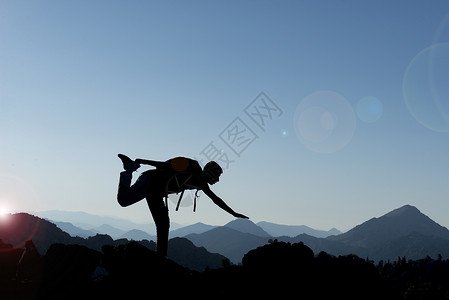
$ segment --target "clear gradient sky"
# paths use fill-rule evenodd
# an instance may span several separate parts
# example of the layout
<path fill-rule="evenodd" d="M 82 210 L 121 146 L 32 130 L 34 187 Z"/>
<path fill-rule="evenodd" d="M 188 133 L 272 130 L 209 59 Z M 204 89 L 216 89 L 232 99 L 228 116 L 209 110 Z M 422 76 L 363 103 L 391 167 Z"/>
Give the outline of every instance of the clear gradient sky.
<path fill-rule="evenodd" d="M 236 211 L 248 215 L 254 222 L 267 221 L 283 224 L 303 224 L 319 229 L 348 229 L 370 218 L 407 204 L 413 205 L 444 226 L 449 227 L 449 73 L 449 1 L 61 1 L 4 1 L 0 2 L 0 209 L 5 211 L 67 210 L 122 217 L 139 222 L 152 221 L 145 201 L 123 209 L 115 202 L 118 177 L 122 167 L 116 153 L 124 153 L 132 157 L 164 160 L 177 156 L 205 158 L 205 154 L 232 161 L 213 190 Z M 195 214 L 187 203 L 176 212 L 174 203 L 170 202 L 171 221 L 182 224 L 204 223 L 221 225 L 234 219 L 201 194 Z"/>

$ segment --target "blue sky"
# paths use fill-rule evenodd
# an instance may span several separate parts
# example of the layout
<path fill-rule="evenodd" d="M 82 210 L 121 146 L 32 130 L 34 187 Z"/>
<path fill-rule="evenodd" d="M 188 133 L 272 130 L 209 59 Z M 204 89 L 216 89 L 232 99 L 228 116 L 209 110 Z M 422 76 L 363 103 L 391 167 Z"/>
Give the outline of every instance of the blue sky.
<path fill-rule="evenodd" d="M 0 172 L 0 208 L 13 211 L 64 210 L 116 216 L 140 222 L 152 221 L 145 201 L 123 209 L 114 200 L 121 165 L 116 153 L 125 153 L 132 157 L 165 160 L 175 156 L 201 158 L 210 143 L 232 162 L 212 189 L 237 211 L 247 215 L 254 221 L 269 221 L 284 224 L 303 224 L 320 229 L 348 229 L 370 218 L 406 204 L 414 205 L 442 225 L 449 227 L 449 93 L 445 84 L 449 76 L 449 5 L 447 1 L 44 1 L 1 1 L 0 6 Z M 176 213 L 171 201 L 170 215 L 173 222 L 187 224 L 199 222 L 220 225 L 234 219 L 213 204 L 205 195 L 200 195 L 196 213 L 187 203 Z M 265 111 L 264 126 L 259 127 L 249 113 L 255 106 Z M 237 142 L 226 138 L 233 128 L 247 129 Z M 262 102 L 274 109 L 268 116 Z"/>

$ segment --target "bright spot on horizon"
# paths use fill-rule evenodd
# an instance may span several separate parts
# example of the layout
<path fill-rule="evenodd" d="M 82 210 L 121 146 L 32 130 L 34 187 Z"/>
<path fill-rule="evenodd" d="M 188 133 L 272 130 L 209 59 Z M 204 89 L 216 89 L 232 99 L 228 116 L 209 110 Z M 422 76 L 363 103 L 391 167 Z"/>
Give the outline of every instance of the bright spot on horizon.
<path fill-rule="evenodd" d="M 11 213 L 12 212 L 10 208 L 5 204 L 0 204 L 0 218 L 1 220 L 5 220 Z"/>

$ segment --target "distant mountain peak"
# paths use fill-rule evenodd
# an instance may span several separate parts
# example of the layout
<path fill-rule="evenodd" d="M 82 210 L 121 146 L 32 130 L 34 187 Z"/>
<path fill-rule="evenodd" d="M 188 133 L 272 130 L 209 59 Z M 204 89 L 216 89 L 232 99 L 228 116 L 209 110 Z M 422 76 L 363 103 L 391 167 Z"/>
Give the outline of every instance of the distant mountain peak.
<path fill-rule="evenodd" d="M 383 216 L 386 217 L 393 217 L 403 215 L 418 214 L 422 214 L 416 207 L 407 204 L 388 213 Z"/>
<path fill-rule="evenodd" d="M 183 237 L 189 234 L 193 233 L 197 233 L 197 234 L 205 232 L 214 228 L 217 226 L 209 225 L 199 222 L 197 222 L 197 223 L 183 227 L 170 231 L 170 237 Z"/>
<path fill-rule="evenodd" d="M 406 237 L 413 233 L 417 233 L 426 236 L 434 236 L 449 240 L 449 230 L 437 223 L 421 212 L 416 207 L 409 205 L 405 205 L 380 217 L 371 219 L 357 226 L 345 233 L 334 237 L 330 237 L 330 239 L 340 241 L 347 244 L 366 248 L 375 247 L 385 242 L 400 238 Z"/>
<path fill-rule="evenodd" d="M 271 237 L 271 235 L 269 234 L 259 226 L 250 220 L 246 219 L 236 219 L 226 224 L 225 227 L 231 228 L 244 233 L 248 233 L 261 237 Z"/>

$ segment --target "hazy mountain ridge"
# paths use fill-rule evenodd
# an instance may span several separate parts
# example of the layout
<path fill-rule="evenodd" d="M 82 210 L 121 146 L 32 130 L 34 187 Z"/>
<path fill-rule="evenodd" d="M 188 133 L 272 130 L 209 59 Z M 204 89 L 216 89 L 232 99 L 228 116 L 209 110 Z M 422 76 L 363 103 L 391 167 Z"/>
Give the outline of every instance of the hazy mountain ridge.
<path fill-rule="evenodd" d="M 144 231 L 136 229 L 126 232 L 118 238 L 124 238 L 130 240 L 138 241 L 143 240 L 156 240 L 156 236 L 150 235 Z"/>
<path fill-rule="evenodd" d="M 32 240 L 37 250 L 41 254 L 45 254 L 51 246 L 55 244 L 74 245 L 81 245 L 97 251 L 102 251 L 102 247 L 106 245 L 118 246 L 130 242 L 127 238 L 114 239 L 108 235 L 99 234 L 85 238 L 77 237 L 73 237 L 59 228 L 54 223 L 26 213 L 21 213 L 8 216 L 8 220 L 1 224 L 0 229 L 0 238 L 1 244 L 10 245 L 15 248 L 20 249 L 24 248 L 26 240 Z M 186 263 L 187 267 L 193 270 L 203 270 L 207 267 L 212 268 L 216 268 L 221 267 L 222 261 L 226 259 L 223 255 L 209 252 L 205 249 L 196 247 L 189 241 L 184 238 L 178 238 L 169 240 L 169 246 L 168 257 L 181 264 Z M 156 246 L 155 241 L 145 240 L 139 240 L 139 243 L 151 250 L 155 250 Z M 147 238 L 147 233 L 135 230 L 124 234 L 128 236 L 132 233 L 135 234 L 142 234 Z"/>
<path fill-rule="evenodd" d="M 119 229 L 108 224 L 102 224 L 102 225 L 91 229 L 89 230 L 95 232 L 95 234 L 106 234 L 110 236 L 115 239 L 119 238 L 127 232 L 127 231 L 120 229 Z"/>
<path fill-rule="evenodd" d="M 56 222 L 49 220 L 49 221 L 53 223 L 59 228 L 73 237 L 77 237 L 87 238 L 93 236 L 94 236 L 99 233 L 91 230 L 82 229 L 82 228 L 76 226 L 69 222 Z"/>
<path fill-rule="evenodd" d="M 302 242 L 309 246 L 316 253 L 323 251 L 335 255 L 355 254 L 361 257 L 368 257 L 375 260 L 392 260 L 404 256 L 411 259 L 418 259 L 428 255 L 435 257 L 439 254 L 449 258 L 449 230 L 433 221 L 413 206 L 405 205 L 382 216 L 373 218 L 353 228 L 345 233 L 324 238 L 315 237 L 304 233 L 293 237 L 289 236 L 273 236 L 258 225 L 249 220 L 239 219 L 230 222 L 223 226 L 215 226 L 199 223 L 172 231 L 174 237 L 193 231 L 197 232 L 184 235 L 198 247 L 203 247 L 213 253 L 220 253 L 235 263 L 239 263 L 246 252 L 267 243 L 271 239 L 293 243 Z M 146 239 L 150 240 L 156 238 L 144 232 L 135 230 L 118 236 L 135 240 Z M 260 225 L 267 225 L 263 221 Z"/>
<path fill-rule="evenodd" d="M 76 226 L 87 230 L 107 224 L 113 227 L 120 228 L 123 230 L 139 229 L 143 224 L 138 224 L 131 221 L 113 217 L 95 215 L 79 211 L 77 212 L 71 211 L 49 210 L 47 211 L 34 212 L 30 213 L 41 218 L 57 222 L 67 222 L 71 223 Z"/>
<path fill-rule="evenodd" d="M 210 225 L 199 222 L 194 224 L 185 226 L 174 230 L 170 231 L 170 237 L 183 237 L 189 234 L 199 234 L 215 228 L 219 226 L 216 226 Z"/>
<path fill-rule="evenodd" d="M 84 212 L 63 211 L 57 210 L 49 210 L 47 211 L 33 212 L 31 214 L 53 222 L 68 222 L 79 228 L 86 230 L 91 230 L 106 225 L 123 231 L 122 234 L 133 229 L 138 229 L 146 232 L 151 235 L 155 235 L 155 228 L 154 223 L 150 222 L 146 223 L 137 223 L 129 220 L 116 217 L 95 215 Z M 171 226 L 172 230 L 182 227 L 181 225 L 172 222 Z M 151 220 L 151 216 L 149 216 L 149 220 Z"/>
<path fill-rule="evenodd" d="M 156 240 L 156 235 L 151 235 L 144 231 L 138 229 L 134 229 L 127 231 L 122 230 L 114 227 L 107 224 L 104 224 L 98 227 L 94 228 L 90 230 L 86 230 L 76 226 L 71 223 L 67 222 L 56 222 L 49 220 L 50 222 L 55 224 L 59 228 L 70 235 L 72 237 L 76 237 L 87 238 L 92 237 L 99 234 L 108 235 L 115 239 L 125 239 L 138 241 L 143 240 Z"/>
<path fill-rule="evenodd" d="M 324 238 L 333 235 L 337 235 L 343 233 L 335 228 L 333 228 L 327 231 L 314 229 L 305 225 L 283 225 L 269 222 L 262 221 L 255 224 L 260 227 L 272 236 L 284 236 L 293 237 L 297 236 L 301 234 L 305 234 L 316 237 L 320 237 Z"/>
<path fill-rule="evenodd" d="M 32 214 L 47 220 L 58 225 L 62 229 L 72 236 L 78 236 L 83 237 L 92 236 L 96 234 L 107 234 L 115 238 L 117 238 L 131 230 L 137 229 L 145 232 L 152 236 L 156 235 L 154 223 L 143 223 L 143 224 L 132 222 L 128 220 L 107 216 L 100 216 L 82 212 L 61 211 L 57 210 L 51 210 L 32 213 Z M 261 230 L 265 231 L 267 236 L 286 236 L 293 237 L 303 233 L 317 237 L 323 237 L 342 233 L 339 230 L 334 228 L 328 231 L 319 230 L 303 225 L 285 225 L 261 221 L 256 224 Z M 206 224 L 199 222 L 191 225 L 183 226 L 175 223 L 171 223 L 170 230 L 170 237 L 183 237 L 192 233 L 201 233 L 220 226 Z M 239 227 L 240 231 L 244 230 Z"/>
<path fill-rule="evenodd" d="M 371 219 L 342 234 L 319 238 L 304 234 L 293 237 L 283 236 L 270 238 L 293 243 L 302 242 L 308 246 L 316 253 L 323 251 L 335 255 L 355 254 L 361 257 L 368 257 L 377 261 L 382 260 L 395 260 L 398 256 L 413 259 L 419 259 L 427 256 L 436 257 L 440 254 L 444 257 L 449 257 L 449 230 L 438 224 L 422 213 L 416 207 L 405 205 L 380 217 Z M 244 238 L 241 234 L 246 231 L 245 227 L 240 233 L 238 226 L 233 226 L 233 231 L 216 228 L 212 231 L 199 234 L 185 236 L 197 246 L 202 246 L 213 252 L 219 252 L 230 258 L 234 263 L 238 263 L 249 248 L 263 246 L 269 239 L 248 233 Z"/>

